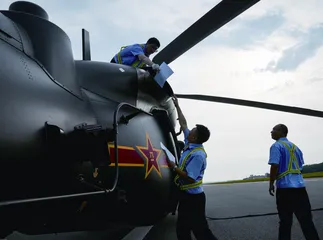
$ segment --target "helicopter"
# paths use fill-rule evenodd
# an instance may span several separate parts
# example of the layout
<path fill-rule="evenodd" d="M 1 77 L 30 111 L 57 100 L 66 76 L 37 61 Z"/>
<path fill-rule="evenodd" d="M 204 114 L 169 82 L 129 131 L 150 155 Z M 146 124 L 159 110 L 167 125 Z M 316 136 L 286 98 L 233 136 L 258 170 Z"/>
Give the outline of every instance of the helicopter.
<path fill-rule="evenodd" d="M 175 94 L 167 81 L 162 88 L 155 82 L 150 71 L 114 63 L 92 61 L 91 56 L 89 32 L 82 28 L 82 60 L 74 60 L 70 39 L 60 27 L 49 21 L 49 16 L 43 8 L 31 2 L 19 1 L 11 3 L 8 10 L 0 10 L 0 83 L 1 99 L 0 108 L 2 112 L 0 136 L 0 156 L 2 164 L 0 178 L 0 215 L 6 220 L 0 230 L 0 238 L 4 238 L 14 231 L 32 235 L 39 234 L 78 231 L 91 231 L 121 226 L 132 227 L 153 225 L 166 216 L 176 210 L 177 201 L 174 197 L 173 173 L 168 167 L 165 154 L 161 148 L 161 143 L 166 146 L 175 157 L 177 164 L 183 144 L 177 137 L 182 133 L 175 131 L 177 117 L 172 97 L 218 102 L 275 110 L 319 117 L 323 117 L 323 112 L 308 109 L 222 97 L 186 94 Z M 261 0 L 223 0 L 175 39 L 154 57 L 153 61 L 160 64 L 164 62 L 169 64 L 205 38 Z"/>

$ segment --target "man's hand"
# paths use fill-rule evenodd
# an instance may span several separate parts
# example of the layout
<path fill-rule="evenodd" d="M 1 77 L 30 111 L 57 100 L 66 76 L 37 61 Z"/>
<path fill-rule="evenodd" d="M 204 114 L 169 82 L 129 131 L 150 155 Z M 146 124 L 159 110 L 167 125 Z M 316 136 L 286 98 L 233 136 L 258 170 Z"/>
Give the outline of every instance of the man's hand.
<path fill-rule="evenodd" d="M 167 156 L 165 149 L 164 151 L 166 156 L 166 160 L 168 165 L 170 168 L 174 168 L 176 166 L 174 162 L 170 161 Z"/>
<path fill-rule="evenodd" d="M 176 164 L 168 159 L 167 154 L 166 156 L 166 160 L 170 169 L 174 170 L 175 167 L 175 173 L 179 175 L 180 177 L 184 178 L 193 183 L 195 182 L 195 180 L 189 177 L 188 178 L 187 172 L 182 170 L 178 167 L 176 167 Z"/>
<path fill-rule="evenodd" d="M 176 108 L 177 107 L 179 106 L 177 97 L 174 95 L 172 98 L 172 99 Z"/>
<path fill-rule="evenodd" d="M 275 188 L 273 184 L 270 184 L 269 189 L 269 194 L 272 196 L 274 196 Z"/>
<path fill-rule="evenodd" d="M 152 67 L 152 69 L 158 73 L 159 71 L 160 73 L 160 66 L 157 64 L 153 64 Z"/>
<path fill-rule="evenodd" d="M 169 167 L 172 168 L 174 168 L 176 166 L 174 162 L 171 161 L 166 157 L 167 162 Z"/>

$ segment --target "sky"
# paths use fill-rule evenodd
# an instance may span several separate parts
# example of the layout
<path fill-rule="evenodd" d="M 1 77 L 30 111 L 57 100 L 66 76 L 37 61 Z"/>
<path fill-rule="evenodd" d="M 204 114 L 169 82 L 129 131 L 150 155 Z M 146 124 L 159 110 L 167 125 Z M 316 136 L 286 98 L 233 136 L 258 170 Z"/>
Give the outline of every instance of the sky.
<path fill-rule="evenodd" d="M 319 10 L 323 8 L 323 0 L 263 0 L 215 32 L 170 64 L 174 73 L 168 80 L 175 93 L 200 94 L 237 98 L 313 109 L 323 111 L 323 17 Z M 270 146 L 274 143 L 269 133 L 275 124 L 284 123 L 289 129 L 288 139 L 295 143 L 303 152 L 305 164 L 323 163 L 323 119 L 269 110 L 192 100 L 179 99 L 179 103 L 191 129 L 197 124 L 207 125 L 211 132 L 211 137 L 204 145 L 208 155 L 208 163 L 203 182 L 210 182 L 241 179 L 250 175 L 262 175 L 269 171 L 268 159 Z M 142 5 L 135 2 L 123 0 L 108 1 L 102 0 L 57 0 L 53 1 L 43 0 L 32 0 L 47 11 L 50 20 L 64 30 L 70 38 L 75 59 L 82 59 L 81 36 L 81 28 L 90 31 L 91 53 L 92 60 L 108 62 L 121 46 L 137 43 L 144 43 L 150 37 L 157 37 L 161 43 L 161 50 L 181 33 L 217 4 L 219 0 L 208 0 L 190 1 L 178 0 L 176 5 L 170 0 L 142 1 Z M 6 10 L 13 1 L 1 0 L 0 10 Z"/>

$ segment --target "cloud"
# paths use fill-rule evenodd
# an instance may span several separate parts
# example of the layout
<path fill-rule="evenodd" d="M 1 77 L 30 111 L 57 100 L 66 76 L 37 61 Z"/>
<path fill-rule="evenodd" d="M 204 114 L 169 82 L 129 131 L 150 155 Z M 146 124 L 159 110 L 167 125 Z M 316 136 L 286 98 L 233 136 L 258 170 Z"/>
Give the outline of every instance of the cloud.
<path fill-rule="evenodd" d="M 256 44 L 260 46 L 267 37 L 268 37 L 284 23 L 285 19 L 281 12 L 282 11 L 269 11 L 264 15 L 251 18 L 238 18 L 230 23 L 228 23 L 228 29 L 224 30 L 220 29 L 219 32 L 215 33 L 212 38 L 208 43 L 213 44 L 224 45 L 229 46 L 235 48 L 239 48 L 252 47 Z"/>
<path fill-rule="evenodd" d="M 289 80 L 286 81 L 282 83 L 284 84 L 278 85 L 277 85 L 269 89 L 268 92 L 276 92 L 276 93 L 280 92 L 284 92 L 285 88 L 291 88 L 295 87 L 295 83 L 293 81 Z"/>
<path fill-rule="evenodd" d="M 152 4 L 148 2 L 144 4 L 139 4 L 123 0 L 115 1 L 107 1 L 99 0 L 95 1 L 83 0 L 80 4 L 76 1 L 72 1 L 68 4 L 71 8 L 56 9 L 64 4 L 59 2 L 55 4 L 50 5 L 44 1 L 38 0 L 44 8 L 48 9 L 51 21 L 60 26 L 68 33 L 73 43 L 73 51 L 77 59 L 81 59 L 81 28 L 87 29 L 90 33 L 91 46 L 93 51 L 93 59 L 101 61 L 109 61 L 112 57 L 122 46 L 135 43 L 144 43 L 148 38 L 153 36 L 158 38 L 161 43 L 161 50 L 181 33 L 218 3 L 220 0 L 215 1 L 192 2 L 188 4 L 183 0 L 179 0 L 176 4 L 176 6 L 185 6 L 185 8 L 175 7 L 171 1 L 157 1 Z M 76 10 L 73 12 L 73 5 L 78 5 Z M 68 24 L 65 20 L 68 19 Z"/>
<path fill-rule="evenodd" d="M 315 77 L 310 79 L 309 80 L 310 83 L 315 83 L 323 81 L 323 77 Z"/>
<path fill-rule="evenodd" d="M 312 26 L 322 22 L 322 13 L 318 10 L 323 8 L 323 1 L 319 0 L 309 0 L 305 1 L 285 0 L 283 1 L 279 0 L 272 0 L 268 1 L 262 1 L 258 2 L 255 6 L 249 9 L 243 16 L 247 18 L 251 16 L 256 17 L 263 16 L 269 10 L 275 9 L 281 11 L 282 11 L 283 15 L 286 20 L 285 24 L 286 29 L 291 28 L 296 28 L 300 30 L 305 30 Z"/>
<path fill-rule="evenodd" d="M 274 72 L 283 71 L 290 71 L 294 70 L 298 67 L 304 62 L 308 59 L 314 56 L 319 48 L 323 46 L 323 23 L 310 29 L 309 29 L 308 33 L 304 35 L 301 41 L 297 44 L 283 51 L 282 56 L 276 61 L 273 60 L 269 62 L 265 70 Z"/>

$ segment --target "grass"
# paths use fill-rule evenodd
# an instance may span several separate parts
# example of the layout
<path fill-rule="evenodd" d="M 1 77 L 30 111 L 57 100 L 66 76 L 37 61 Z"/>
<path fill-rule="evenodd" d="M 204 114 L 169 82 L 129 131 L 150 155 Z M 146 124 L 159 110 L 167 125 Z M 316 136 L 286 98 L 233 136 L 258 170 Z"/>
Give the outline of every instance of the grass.
<path fill-rule="evenodd" d="M 323 177 L 323 172 L 316 172 L 312 173 L 307 173 L 303 174 L 303 177 L 306 178 L 310 178 Z"/>
<path fill-rule="evenodd" d="M 255 179 L 239 180 L 235 180 L 223 182 L 208 183 L 211 184 L 227 184 L 238 183 L 255 182 L 269 181 L 269 178 L 257 178 L 259 179 Z M 303 178 L 316 178 L 323 177 L 323 172 L 315 172 L 313 173 L 307 173 L 303 174 Z"/>

